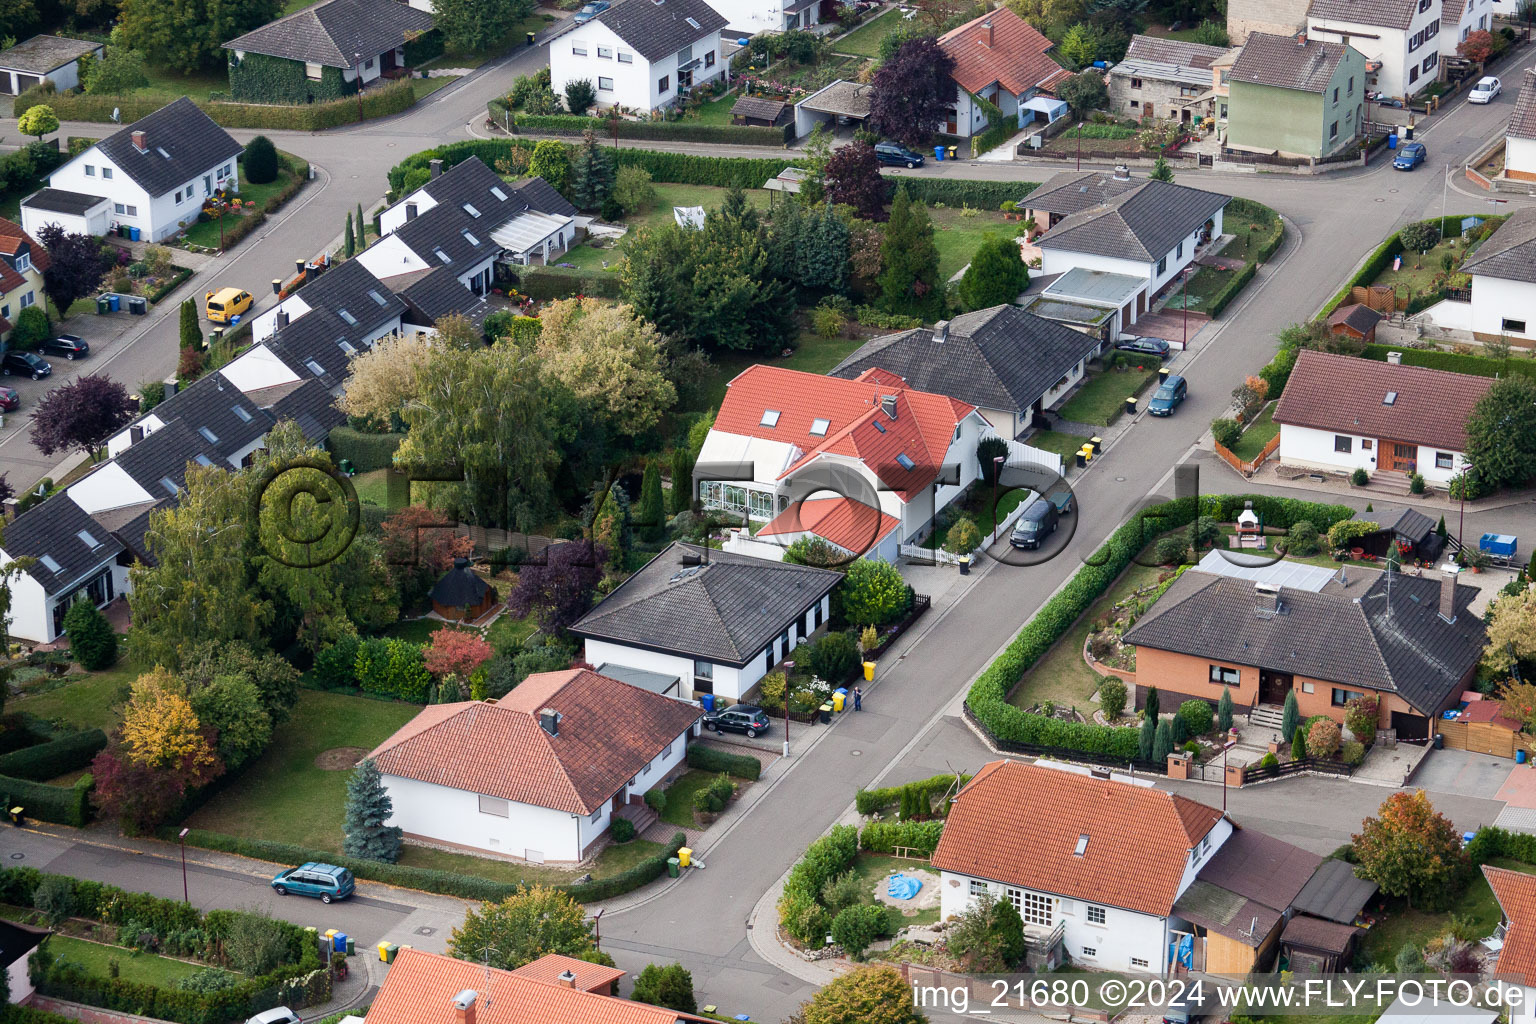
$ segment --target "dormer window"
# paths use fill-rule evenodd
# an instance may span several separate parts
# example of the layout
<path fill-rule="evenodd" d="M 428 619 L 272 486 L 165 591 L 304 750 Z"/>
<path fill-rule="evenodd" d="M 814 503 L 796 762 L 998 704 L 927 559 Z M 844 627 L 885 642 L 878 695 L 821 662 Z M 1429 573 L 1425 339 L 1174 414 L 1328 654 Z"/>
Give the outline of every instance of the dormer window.
<path fill-rule="evenodd" d="M 759 425 L 771 428 L 776 427 L 781 414 L 780 410 L 766 409 L 763 414 Z"/>

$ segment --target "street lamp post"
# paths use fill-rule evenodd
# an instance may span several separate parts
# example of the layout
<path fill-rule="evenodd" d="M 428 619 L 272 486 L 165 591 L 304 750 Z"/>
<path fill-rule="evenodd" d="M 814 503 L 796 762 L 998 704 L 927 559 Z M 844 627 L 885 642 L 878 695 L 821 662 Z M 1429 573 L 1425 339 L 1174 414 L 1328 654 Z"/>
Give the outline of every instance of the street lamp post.
<path fill-rule="evenodd" d="M 1236 745 L 1236 740 L 1229 739 L 1223 746 L 1223 764 L 1222 787 L 1222 809 L 1224 816 L 1227 810 L 1227 777 L 1228 753 L 1232 747 Z"/>
<path fill-rule="evenodd" d="M 605 908 L 600 907 L 593 913 L 593 919 L 595 931 L 594 942 L 595 948 L 600 950 L 601 946 L 601 938 L 600 921 Z"/>
<path fill-rule="evenodd" d="M 184 898 L 184 902 L 190 903 L 188 892 L 185 853 L 185 842 L 190 830 L 189 828 L 183 828 L 179 834 L 179 841 L 181 853 L 181 863 L 183 878 Z"/>
<path fill-rule="evenodd" d="M 1080 122 L 1076 130 L 1077 137 L 1076 152 L 1076 169 L 1080 171 L 1081 165 L 1081 146 L 1083 122 Z"/>
<path fill-rule="evenodd" d="M 1187 284 L 1190 265 L 1186 265 L 1181 274 L 1181 304 L 1183 308 L 1183 343 L 1187 350 L 1188 336 L 1188 321 Z"/>
<path fill-rule="evenodd" d="M 996 455 L 993 459 L 992 488 L 992 506 L 994 527 L 995 531 L 998 524 L 997 509 L 997 489 L 1001 469 L 1006 457 Z"/>
<path fill-rule="evenodd" d="M 783 753 L 785 757 L 789 756 L 790 732 L 790 714 L 789 701 L 790 695 L 788 681 L 790 675 L 795 665 L 794 660 L 784 660 L 782 664 L 782 669 L 785 676 L 786 682 L 783 698 L 784 702 L 784 727 L 785 731 L 783 745 Z"/>

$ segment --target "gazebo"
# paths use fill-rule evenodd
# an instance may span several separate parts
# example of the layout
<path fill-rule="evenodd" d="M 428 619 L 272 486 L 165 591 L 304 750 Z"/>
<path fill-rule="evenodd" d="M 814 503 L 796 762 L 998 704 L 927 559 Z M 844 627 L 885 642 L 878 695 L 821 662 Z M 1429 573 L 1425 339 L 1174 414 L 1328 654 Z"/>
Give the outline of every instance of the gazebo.
<path fill-rule="evenodd" d="M 457 557 L 453 566 L 432 588 L 430 596 L 434 612 L 446 619 L 465 621 L 474 621 L 491 610 L 497 599 L 496 589 L 472 571 L 468 558 Z"/>

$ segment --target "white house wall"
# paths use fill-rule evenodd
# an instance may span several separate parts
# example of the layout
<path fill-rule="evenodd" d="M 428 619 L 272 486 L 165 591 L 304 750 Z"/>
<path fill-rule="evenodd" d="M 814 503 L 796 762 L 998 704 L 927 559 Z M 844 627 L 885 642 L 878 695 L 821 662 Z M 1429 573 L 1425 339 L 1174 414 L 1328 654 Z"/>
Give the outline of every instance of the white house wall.
<path fill-rule="evenodd" d="M 237 188 L 237 178 L 234 173 L 235 157 L 230 157 L 195 174 L 163 195 L 151 197 L 97 147 L 93 146 L 51 174 L 48 183 L 54 188 L 104 196 L 112 201 L 110 223 L 139 227 L 144 241 L 160 241 L 196 221 L 203 198 L 226 181 Z M 105 178 L 103 167 L 112 169 L 112 177 Z M 176 191 L 183 191 L 183 199 L 178 203 L 175 198 Z M 128 205 L 136 209 L 134 216 L 126 213 Z M 222 175 L 226 166 L 231 172 L 228 180 Z M 116 204 L 123 204 L 126 212 L 118 213 Z M 86 167 L 92 167 L 95 173 L 87 176 Z M 185 190 L 186 184 L 193 186 L 190 195 Z"/>
<path fill-rule="evenodd" d="M 413 835 L 514 857 L 528 857 L 530 851 L 549 861 L 578 861 L 580 857 L 578 818 L 568 812 L 508 801 L 509 817 L 481 813 L 476 793 L 385 774 L 382 778 L 394 805 L 390 823 Z"/>
<path fill-rule="evenodd" d="M 28 573 L 17 573 L 11 579 L 12 603 L 10 614 L 9 632 L 13 636 L 41 643 L 53 640 L 51 622 L 52 605 L 41 584 Z M 0 567 L 15 560 L 7 553 L 0 549 Z"/>
<path fill-rule="evenodd" d="M 1472 282 L 1472 330 L 1478 334 L 1531 340 L 1536 338 L 1536 285 L 1478 274 L 1474 276 Z M 1506 329 L 1505 318 L 1525 322 L 1525 331 Z"/>
<path fill-rule="evenodd" d="M 1415 12 L 1407 30 L 1327 19 L 1308 18 L 1308 31 L 1317 39 L 1333 43 L 1346 42 L 1363 55 L 1367 61 L 1379 60 L 1382 64 L 1372 90 L 1389 96 L 1400 97 L 1416 94 L 1438 77 L 1439 68 L 1422 69 L 1422 62 L 1430 53 L 1438 56 L 1444 44 L 1443 36 L 1456 37 L 1455 17 L 1449 25 L 1442 23 L 1439 34 L 1427 40 L 1409 54 L 1408 40 L 1443 15 L 1440 0 L 1433 0 L 1424 12 Z M 1413 81 L 1410 68 L 1420 69 Z"/>
<path fill-rule="evenodd" d="M 256 342 L 261 342 L 272 336 L 276 329 L 276 318 L 280 311 L 288 313 L 290 323 L 296 321 L 311 310 L 311 306 L 297 292 L 280 301 L 277 305 L 257 316 L 252 324 L 252 339 Z"/>
<path fill-rule="evenodd" d="M 1468 37 L 1471 32 L 1490 29 L 1495 6 L 1493 0 L 1444 0 L 1442 7 L 1442 29 L 1439 37 L 1442 59 L 1456 56 L 1457 45 Z M 1451 23 L 1459 20 L 1453 32 Z"/>
<path fill-rule="evenodd" d="M 380 280 L 420 270 L 428 269 L 432 266 L 415 253 L 396 235 L 390 234 L 380 239 L 367 249 L 353 257 Z"/>
<path fill-rule="evenodd" d="M 165 426 L 165 422 L 151 411 L 131 425 L 110 438 L 108 444 L 108 456 L 114 459 L 130 446 L 131 430 L 133 426 L 138 426 L 146 437 Z"/>
<path fill-rule="evenodd" d="M 1536 175 L 1536 139 L 1528 139 L 1510 137 L 1506 138 L 1505 160 L 1506 172 L 1523 172 L 1530 175 Z"/>
<path fill-rule="evenodd" d="M 1342 432 L 1282 424 L 1279 452 L 1282 464 L 1350 472 L 1357 468 L 1373 471 L 1376 467 L 1375 457 L 1376 453 L 1375 439 Z M 1346 436 L 1352 438 L 1351 451 L 1347 453 L 1335 451 L 1335 436 Z M 1371 450 L 1364 450 L 1361 441 L 1371 441 Z"/>
<path fill-rule="evenodd" d="M 20 1004 L 25 1002 L 36 989 L 30 979 L 28 967 L 30 955 L 19 958 L 7 968 L 9 1001 L 13 1004 Z"/>
<path fill-rule="evenodd" d="M 592 81 L 598 107 L 620 106 L 645 111 L 674 103 L 679 94 L 677 53 L 670 53 L 650 62 L 601 22 L 593 20 L 559 37 L 550 44 L 551 86 L 557 95 L 562 95 L 567 82 L 584 79 Z M 726 64 L 719 54 L 718 34 L 702 35 L 692 43 L 693 56 L 702 61 L 694 70 L 694 85 L 698 86 L 724 74 Z M 715 53 L 714 67 L 705 67 L 701 58 L 710 51 Z M 598 47 L 604 47 L 613 54 L 609 58 L 598 57 Z M 664 92 L 658 88 L 659 79 L 668 78 L 668 89 Z M 620 54 L 632 55 L 633 63 L 621 63 Z M 603 89 L 601 79 L 611 79 L 611 88 Z"/>
<path fill-rule="evenodd" d="M 1203 842 L 1195 850 L 1186 861 L 1185 869 L 1175 894 L 1175 901 L 1193 883 L 1198 875 L 1233 832 L 1233 825 L 1229 819 L 1223 818 L 1215 824 L 1207 834 L 1208 846 Z"/>
<path fill-rule="evenodd" d="M 48 225 L 57 224 L 66 232 L 73 234 L 81 233 L 100 237 L 106 234 L 111 222 L 111 202 L 100 204 L 84 215 L 77 215 L 37 209 L 25 206 L 21 208 L 22 229 L 35 239 Z"/>

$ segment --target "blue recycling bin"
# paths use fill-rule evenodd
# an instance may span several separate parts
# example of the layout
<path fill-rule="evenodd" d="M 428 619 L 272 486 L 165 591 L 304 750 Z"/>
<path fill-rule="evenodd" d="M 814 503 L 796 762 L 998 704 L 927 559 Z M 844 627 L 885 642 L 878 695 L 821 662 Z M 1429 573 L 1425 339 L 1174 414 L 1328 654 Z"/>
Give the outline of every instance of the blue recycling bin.
<path fill-rule="evenodd" d="M 1523 749 L 1517 749 L 1516 752 L 1515 760 L 1517 764 L 1522 764 L 1526 763 L 1527 757 L 1527 752 Z"/>
<path fill-rule="evenodd" d="M 1389 150 L 1396 150 L 1398 143 L 1398 136 L 1395 132 L 1388 135 L 1387 143 Z"/>
<path fill-rule="evenodd" d="M 338 932 L 332 936 L 332 948 L 333 952 L 346 954 L 348 945 L 348 936 L 344 933 Z"/>
<path fill-rule="evenodd" d="M 715 696 L 712 694 L 703 694 L 701 697 L 701 705 L 706 712 L 712 712 L 715 708 Z"/>
<path fill-rule="evenodd" d="M 935 159 L 942 162 L 945 158 L 945 147 L 941 146 L 935 146 L 934 149 Z"/>
<path fill-rule="evenodd" d="M 140 240 L 141 235 L 140 228 L 134 226 L 129 227 L 130 236 L 130 240 L 136 242 Z"/>
<path fill-rule="evenodd" d="M 108 296 L 108 300 L 111 312 L 118 312 L 121 308 L 121 297 L 117 294 L 112 294 Z"/>

